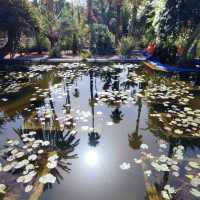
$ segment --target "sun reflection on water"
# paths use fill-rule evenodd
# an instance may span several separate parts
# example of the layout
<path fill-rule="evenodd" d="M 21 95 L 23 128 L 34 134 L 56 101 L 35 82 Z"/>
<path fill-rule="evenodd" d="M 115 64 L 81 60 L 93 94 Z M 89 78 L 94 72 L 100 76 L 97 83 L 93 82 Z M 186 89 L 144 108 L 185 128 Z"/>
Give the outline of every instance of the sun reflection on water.
<path fill-rule="evenodd" d="M 93 150 L 89 150 L 91 151 L 88 151 L 85 157 L 86 164 L 90 166 L 90 167 L 94 167 L 98 164 L 99 160 L 97 152 Z"/>

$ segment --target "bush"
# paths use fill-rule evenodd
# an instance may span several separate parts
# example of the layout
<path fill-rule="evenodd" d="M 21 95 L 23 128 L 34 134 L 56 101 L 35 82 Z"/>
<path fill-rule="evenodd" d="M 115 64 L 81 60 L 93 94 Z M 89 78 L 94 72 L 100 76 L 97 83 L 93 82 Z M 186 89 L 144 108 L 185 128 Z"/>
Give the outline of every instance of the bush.
<path fill-rule="evenodd" d="M 80 53 L 80 57 L 84 60 L 82 61 L 85 61 L 89 58 L 91 57 L 91 52 L 87 50 L 83 51 Z"/>
<path fill-rule="evenodd" d="M 43 51 L 48 51 L 50 47 L 50 43 L 49 43 L 48 39 L 38 33 L 36 33 L 35 37 L 28 39 L 31 40 L 27 43 L 25 42 L 24 44 L 23 42 L 19 43 L 17 50 L 20 52 L 25 52 L 29 53 L 33 52 L 37 52 L 41 53 Z"/>
<path fill-rule="evenodd" d="M 127 37 L 123 37 L 120 42 L 118 46 L 117 51 L 119 55 L 129 56 L 131 55 L 131 51 L 134 50 L 135 46 L 135 42 L 133 38 L 128 36 Z"/>
<path fill-rule="evenodd" d="M 155 51 L 154 56 L 157 57 L 160 62 L 171 64 L 175 64 L 176 62 L 176 55 L 177 49 L 175 45 L 173 44 L 160 44 L 156 47 Z"/>
<path fill-rule="evenodd" d="M 93 24 L 92 28 L 91 29 L 91 42 L 90 40 L 91 45 L 91 49 L 90 49 L 93 54 L 103 55 L 110 54 L 114 53 L 114 36 L 108 29 L 108 27 L 102 24 Z"/>
<path fill-rule="evenodd" d="M 55 46 L 55 47 L 51 49 L 49 53 L 50 57 L 54 57 L 57 58 L 61 57 L 61 51 L 59 46 Z"/>

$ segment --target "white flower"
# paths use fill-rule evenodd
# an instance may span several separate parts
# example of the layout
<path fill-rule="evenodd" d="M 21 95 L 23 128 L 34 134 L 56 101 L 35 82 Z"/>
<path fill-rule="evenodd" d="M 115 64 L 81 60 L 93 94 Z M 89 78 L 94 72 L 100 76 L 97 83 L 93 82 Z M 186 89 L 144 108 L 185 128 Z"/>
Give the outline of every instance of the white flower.
<path fill-rule="evenodd" d="M 164 189 L 167 191 L 168 191 L 169 194 L 173 194 L 176 193 L 175 190 L 175 188 L 170 186 L 171 185 L 165 185 Z"/>
<path fill-rule="evenodd" d="M 146 149 L 147 150 L 149 148 L 147 144 L 141 144 L 140 148 L 145 150 Z"/>
<path fill-rule="evenodd" d="M 170 200 L 170 197 L 168 193 L 166 192 L 168 191 L 163 190 L 161 193 L 162 197 L 165 199 Z"/>
<path fill-rule="evenodd" d="M 47 175 L 42 176 L 39 178 L 39 182 L 44 184 L 49 183 L 53 183 L 51 184 L 55 183 L 56 179 L 56 177 L 51 174 L 47 174 Z"/>
<path fill-rule="evenodd" d="M 144 172 L 145 175 L 149 177 L 149 175 L 150 177 L 152 173 L 151 170 L 148 170 Z"/>
<path fill-rule="evenodd" d="M 35 154 L 33 154 L 29 156 L 28 159 L 30 161 L 35 161 L 37 159 L 37 155 Z"/>
<path fill-rule="evenodd" d="M 32 185 L 28 185 L 25 187 L 25 191 L 26 193 L 30 192 L 33 188 L 33 186 Z"/>
<path fill-rule="evenodd" d="M 49 146 L 50 144 L 50 142 L 48 141 L 43 141 L 42 144 L 42 146 Z"/>
<path fill-rule="evenodd" d="M 134 160 L 136 164 L 138 164 L 142 163 L 142 160 L 141 159 L 137 159 L 135 158 Z"/>
<path fill-rule="evenodd" d="M 127 170 L 131 168 L 131 167 L 130 163 L 127 163 L 125 162 L 121 164 L 120 167 L 122 170 Z"/>
<path fill-rule="evenodd" d="M 0 185 L 0 193 L 6 194 L 5 193 L 7 192 L 5 191 L 7 187 L 5 186 L 7 185 L 1 184 Z"/>
<path fill-rule="evenodd" d="M 43 154 L 44 152 L 44 150 L 40 149 L 39 151 L 38 149 L 38 154 Z"/>

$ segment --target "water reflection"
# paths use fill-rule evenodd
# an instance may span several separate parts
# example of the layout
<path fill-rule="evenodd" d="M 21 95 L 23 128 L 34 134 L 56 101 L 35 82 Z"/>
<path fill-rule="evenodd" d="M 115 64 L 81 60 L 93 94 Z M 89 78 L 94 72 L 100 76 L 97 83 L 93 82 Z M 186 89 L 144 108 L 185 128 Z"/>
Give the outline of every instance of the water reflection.
<path fill-rule="evenodd" d="M 138 107 L 137 118 L 136 123 L 136 127 L 134 132 L 130 135 L 128 135 L 129 145 L 131 148 L 135 150 L 136 149 L 140 149 L 140 147 L 143 141 L 142 140 L 143 136 L 139 134 L 139 127 L 140 119 L 142 108 L 142 100 L 139 96 L 137 102 Z"/>
<path fill-rule="evenodd" d="M 14 147 L 19 151 L 25 151 L 24 158 L 18 158 L 17 162 L 27 158 L 33 154 L 37 155 L 37 160 L 31 161 L 37 174 L 30 183 L 34 186 L 30 194 L 33 200 L 37 200 L 43 191 L 52 188 L 52 190 L 44 193 L 41 199 L 56 199 L 85 200 L 98 199 L 121 200 L 144 199 L 145 190 L 143 180 L 143 175 L 142 170 L 138 170 L 133 163 L 133 159 L 138 158 L 140 151 L 144 155 L 148 155 L 153 152 L 156 156 L 162 154 L 167 156 L 173 159 L 173 150 L 176 145 L 184 145 L 184 158 L 187 156 L 195 157 L 199 152 L 199 141 L 179 140 L 175 141 L 173 137 L 168 137 L 166 133 L 161 129 L 162 125 L 159 121 L 149 117 L 152 113 L 167 112 L 167 109 L 162 106 L 158 106 L 158 101 L 152 106 L 145 97 L 144 91 L 147 84 L 151 85 L 155 77 L 145 73 L 142 69 L 136 69 L 134 65 L 116 65 L 103 67 L 82 65 L 76 68 L 79 64 L 73 64 L 66 67 L 64 65 L 46 73 L 40 73 L 40 70 L 30 72 L 31 76 L 37 74 L 33 79 L 24 79 L 25 82 L 32 81 L 29 85 L 19 92 L 15 93 L 8 98 L 8 102 L 0 102 L 0 107 L 2 115 L 0 125 L 8 124 L 4 132 L 10 131 L 11 126 L 22 127 L 16 130 L 17 136 L 11 130 L 11 136 L 19 138 L 20 144 Z M 1 177 L 4 183 L 11 188 L 11 193 L 15 194 L 20 193 L 18 199 L 29 199 L 28 194 L 23 197 L 24 188 L 27 184 L 16 184 L 16 178 L 23 176 L 24 168 L 21 170 L 10 170 L 11 173 L 2 173 Z M 176 183 L 181 184 L 172 177 L 171 172 L 167 172 L 151 178 L 147 185 L 152 182 L 160 196 L 160 193 L 166 184 Z M 52 183 L 42 184 L 39 181 L 40 176 L 47 173 L 51 173 L 56 179 L 58 184 L 52 185 Z M 130 163 L 134 170 L 122 171 L 120 165 L 125 162 Z M 167 143 L 167 148 L 162 151 L 154 146 L 161 141 Z M 138 151 L 143 143 L 147 144 L 152 152 L 142 152 L 142 150 Z M 48 157 L 58 157 L 53 163 L 49 163 Z M 6 159 L 11 156 L 11 152 L 7 152 L 3 162 L 7 163 Z M 162 77 L 155 81 L 159 84 L 165 79 Z M 181 178 L 184 171 L 184 164 L 179 174 Z M 87 131 L 76 132 L 82 130 L 82 127 L 86 127 Z M 11 124 L 9 120 L 16 121 L 16 125 Z M 50 167 L 57 165 L 52 169 L 47 167 L 48 162 Z M 43 146 L 38 145 L 35 141 L 39 141 Z M 149 125 L 148 129 L 145 129 L 147 121 Z M 31 98 L 37 98 L 34 101 L 30 101 Z M 143 171 L 151 169 L 149 166 Z M 101 164 L 102 162 L 102 167 L 95 167 Z M 86 116 L 81 111 L 87 112 Z M 8 137 L 5 133 L 2 137 Z M 33 87 L 33 80 L 36 81 Z M 17 121 L 19 116 L 21 121 Z M 146 99 L 149 105 L 145 103 Z"/>
<path fill-rule="evenodd" d="M 95 167 L 98 163 L 99 159 L 98 154 L 95 150 L 91 150 L 88 152 L 87 153 L 85 157 L 85 161 L 87 165 L 91 167 Z"/>
<path fill-rule="evenodd" d="M 124 116 L 121 110 L 120 111 L 120 106 L 117 106 L 112 112 L 111 116 L 110 116 L 113 122 L 116 124 L 120 123 L 123 119 L 123 115 Z"/>
<path fill-rule="evenodd" d="M 89 134 L 88 132 L 89 140 L 88 144 L 91 146 L 96 147 L 99 143 L 100 138 L 101 138 L 100 134 L 96 131 L 95 130 L 95 105 L 96 101 L 94 97 L 94 74 L 93 70 L 90 70 L 89 75 L 90 73 L 90 96 L 89 103 L 91 108 L 92 118 L 92 130 Z"/>

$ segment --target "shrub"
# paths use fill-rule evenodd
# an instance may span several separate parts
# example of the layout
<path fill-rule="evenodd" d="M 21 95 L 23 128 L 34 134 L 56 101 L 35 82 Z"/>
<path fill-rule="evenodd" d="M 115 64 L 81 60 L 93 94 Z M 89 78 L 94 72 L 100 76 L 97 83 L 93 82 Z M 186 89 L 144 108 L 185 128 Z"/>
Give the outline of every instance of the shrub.
<path fill-rule="evenodd" d="M 49 53 L 50 57 L 54 57 L 57 58 L 61 57 L 61 51 L 59 46 L 55 46 L 55 47 L 51 49 Z"/>
<path fill-rule="evenodd" d="M 82 61 L 86 61 L 88 57 L 89 59 L 91 56 L 91 52 L 88 50 L 84 50 L 86 51 L 82 51 L 80 54 L 80 57 L 84 60 Z"/>
<path fill-rule="evenodd" d="M 91 45 L 91 49 L 90 49 L 93 54 L 104 55 L 108 54 L 112 54 L 114 51 L 114 36 L 108 29 L 108 27 L 102 24 L 93 24 L 92 28 L 91 29 L 91 42 L 90 40 Z"/>
<path fill-rule="evenodd" d="M 127 37 L 123 37 L 119 43 L 117 50 L 117 51 L 119 55 L 130 56 L 132 50 L 134 50 L 135 46 L 135 42 L 133 38 L 128 36 Z"/>

